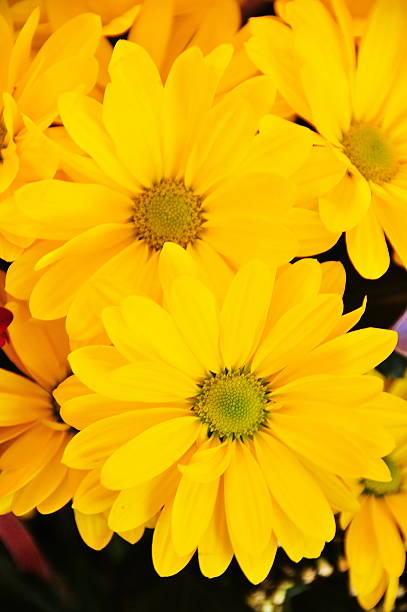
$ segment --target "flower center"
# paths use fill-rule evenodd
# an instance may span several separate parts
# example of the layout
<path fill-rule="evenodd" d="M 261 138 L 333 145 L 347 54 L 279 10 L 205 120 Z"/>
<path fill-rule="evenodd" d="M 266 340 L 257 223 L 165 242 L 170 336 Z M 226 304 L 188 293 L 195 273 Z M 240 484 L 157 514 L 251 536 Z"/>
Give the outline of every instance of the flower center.
<path fill-rule="evenodd" d="M 202 197 L 195 194 L 191 188 L 184 185 L 183 181 L 172 179 L 162 179 L 161 181 L 137 195 L 134 200 L 134 211 L 133 220 L 135 225 L 137 238 L 146 242 L 153 250 L 160 250 L 166 241 L 171 241 L 177 243 L 184 248 L 198 238 L 204 221 L 202 205 Z"/>
<path fill-rule="evenodd" d="M 372 125 L 360 123 L 353 125 L 342 141 L 346 155 L 366 179 L 378 182 L 388 182 L 394 177 L 398 170 L 398 162 L 392 145 L 385 134 L 379 129 Z"/>
<path fill-rule="evenodd" d="M 239 369 L 229 371 L 226 369 L 216 374 L 210 373 L 199 386 L 199 391 L 193 400 L 192 408 L 197 415 L 208 427 L 208 433 L 216 435 L 221 438 L 244 438 L 253 436 L 266 423 L 269 412 L 268 407 L 270 390 L 267 381 L 255 376 L 247 366 Z"/>
<path fill-rule="evenodd" d="M 364 485 L 364 493 L 380 497 L 387 495 L 399 493 L 402 482 L 402 478 L 400 470 L 396 465 L 389 457 L 385 457 L 384 460 L 390 470 L 391 476 L 391 481 L 387 482 L 383 482 L 367 479 L 362 480 L 362 484 Z"/>

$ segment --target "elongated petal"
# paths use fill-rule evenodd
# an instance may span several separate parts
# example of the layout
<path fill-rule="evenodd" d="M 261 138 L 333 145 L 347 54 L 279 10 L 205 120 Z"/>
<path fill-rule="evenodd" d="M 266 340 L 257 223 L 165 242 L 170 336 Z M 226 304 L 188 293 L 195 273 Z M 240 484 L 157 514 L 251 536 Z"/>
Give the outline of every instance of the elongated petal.
<path fill-rule="evenodd" d="M 271 537 L 271 498 L 263 474 L 251 451 L 244 443 L 236 442 L 230 465 L 224 475 L 226 516 L 229 533 L 234 547 L 236 543 L 239 548 L 250 554 L 257 555 L 264 551 Z"/>
<path fill-rule="evenodd" d="M 193 554 L 192 552 L 182 557 L 176 554 L 172 542 L 171 525 L 172 503 L 168 503 L 164 508 L 161 513 L 154 531 L 152 546 L 152 552 L 153 564 L 156 571 L 162 577 L 174 575 L 182 569 L 189 561 Z"/>
<path fill-rule="evenodd" d="M 109 542 L 112 537 L 113 533 L 109 528 L 107 524 L 107 520 L 102 512 L 100 513 L 92 515 L 87 515 L 75 510 L 74 513 L 76 524 L 79 532 L 82 538 L 87 545 L 95 550 L 102 550 Z"/>
<path fill-rule="evenodd" d="M 316 483 L 290 450 L 271 436 L 264 434 L 258 434 L 254 440 L 254 444 L 257 456 L 271 494 L 275 498 L 282 509 L 299 529 L 312 536 L 327 540 L 331 540 L 335 532 L 335 523 L 332 512 L 327 501 Z"/>
<path fill-rule="evenodd" d="M 223 481 L 221 481 L 219 486 L 216 504 L 207 528 L 203 537 L 199 544 L 198 551 L 199 566 L 203 575 L 209 578 L 221 575 L 228 568 L 233 556 L 233 551 L 227 529 L 224 504 L 224 494 Z"/>
<path fill-rule="evenodd" d="M 153 478 L 134 487 L 121 491 L 113 504 L 108 518 L 109 526 L 116 531 L 125 531 L 140 526 L 153 518 L 161 509 L 174 495 L 181 477 L 176 468 L 171 468 Z"/>
<path fill-rule="evenodd" d="M 219 479 L 215 479 L 206 483 L 199 483 L 190 479 L 189 476 L 184 474 L 179 483 L 174 499 L 171 518 L 172 532 L 172 538 L 175 551 L 182 556 L 194 551 L 197 547 L 206 530 L 213 513 L 218 491 Z"/>
<path fill-rule="evenodd" d="M 323 341 L 337 322 L 342 312 L 343 304 L 340 296 L 328 294 L 326 295 L 319 295 L 307 302 L 303 302 L 289 310 L 277 321 L 261 344 L 253 359 L 253 366 L 262 376 L 267 376 L 285 367 L 299 355 L 306 354 Z"/>
<path fill-rule="evenodd" d="M 103 466 L 101 478 L 103 484 L 109 488 L 116 489 L 129 488 L 146 481 L 161 473 L 175 463 L 193 444 L 199 434 L 200 428 L 199 421 L 194 417 L 183 416 L 160 423 L 148 429 L 122 446 L 112 454 Z"/>
<path fill-rule="evenodd" d="M 168 308 L 178 328 L 186 343 L 200 363 L 204 371 L 211 371 L 216 372 L 220 369 L 221 363 L 219 351 L 219 314 L 214 295 L 197 279 L 186 276 L 181 276 L 174 280 L 171 290 L 166 296 Z"/>
<path fill-rule="evenodd" d="M 333 339 L 316 348 L 304 358 L 298 360 L 296 364 L 288 367 L 275 377 L 274 384 L 283 384 L 296 378 L 314 374 L 329 374 L 333 372 L 338 375 L 349 375 L 362 374 L 370 370 L 383 361 L 394 349 L 397 343 L 397 335 L 394 331 L 372 328 L 360 329 Z"/>
<path fill-rule="evenodd" d="M 137 436 L 142 432 L 155 425 L 180 416 L 179 410 L 169 408 L 155 409 L 140 409 L 113 416 L 97 421 L 77 434 L 66 447 L 63 460 L 66 464 L 79 469 L 91 469 L 98 466 L 113 452 L 127 442 Z M 182 411 L 182 415 L 189 413 Z"/>
<path fill-rule="evenodd" d="M 260 339 L 264 326 L 270 303 L 273 283 L 273 276 L 271 270 L 263 263 L 259 261 L 253 261 L 240 270 L 235 277 L 226 296 L 221 313 L 221 331 L 220 342 L 222 355 L 224 363 L 228 368 L 243 366 L 249 361 Z M 256 295 L 256 301 L 252 300 L 252 295 Z"/>

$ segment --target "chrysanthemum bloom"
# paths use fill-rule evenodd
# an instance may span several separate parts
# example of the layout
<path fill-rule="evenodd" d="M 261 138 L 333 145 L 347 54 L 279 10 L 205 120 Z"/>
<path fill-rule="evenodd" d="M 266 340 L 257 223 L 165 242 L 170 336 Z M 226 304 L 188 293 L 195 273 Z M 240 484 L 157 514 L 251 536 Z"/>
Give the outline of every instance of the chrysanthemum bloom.
<path fill-rule="evenodd" d="M 406 162 L 407 140 L 404 85 L 407 74 L 406 32 L 407 14 L 405 0 L 378 0 L 370 14 L 357 53 L 350 25 L 350 15 L 343 0 L 332 3 L 333 16 L 319 0 L 294 0 L 285 7 L 286 25 L 273 18 L 260 18 L 252 22 L 253 37 L 248 44 L 249 55 L 262 71 L 273 76 L 282 94 L 296 111 L 313 125 L 322 136 L 321 145 L 324 149 L 317 169 L 311 166 L 304 180 L 320 182 L 322 189 L 326 178 L 334 179 L 334 186 L 320 196 L 319 209 L 322 221 L 330 231 L 346 232 L 346 243 L 351 260 L 358 271 L 367 278 L 379 278 L 387 269 L 390 261 L 385 234 L 398 253 L 403 263 L 407 265 L 406 216 Z"/>
<path fill-rule="evenodd" d="M 76 18 L 54 33 L 37 53 L 32 54 L 31 48 L 32 40 L 37 28 L 39 13 L 38 8 L 29 17 L 20 31 L 16 33 L 0 12 L 1 69 L 0 80 L 0 216 L 1 220 L 0 255 L 3 259 L 12 260 L 29 244 L 29 240 L 17 236 L 15 230 L 20 230 L 23 222 L 13 204 L 11 196 L 15 188 L 29 181 L 53 177 L 57 168 L 57 159 L 42 133 L 58 116 L 57 99 L 61 93 L 69 91 L 89 91 L 96 79 L 97 63 L 93 56 L 100 36 L 101 29 L 99 17 L 87 14 Z"/>
<path fill-rule="evenodd" d="M 332 243 L 332 235 L 323 228 L 317 213 L 310 211 L 304 223 L 304 211 L 293 207 L 294 194 L 287 178 L 302 165 L 310 154 L 313 135 L 311 131 L 272 115 L 259 119 L 274 96 L 273 88 L 259 76 L 232 90 L 217 103 L 213 101 L 217 86 L 233 51 L 229 46 L 218 47 L 206 57 L 195 47 L 180 55 L 175 62 L 164 87 L 153 61 L 143 48 L 127 41 L 119 41 L 115 48 L 110 68 L 112 81 L 107 87 L 103 105 L 88 97 L 68 94 L 61 97 L 60 111 L 66 130 L 88 156 L 77 154 L 68 145 L 59 147 L 66 172 L 71 172 L 74 182 L 58 180 L 41 181 L 22 187 L 16 195 L 17 203 L 33 223 L 35 237 L 63 241 L 62 246 L 42 257 L 35 248 L 8 275 L 7 290 L 21 298 L 16 283 L 31 288 L 30 306 L 33 316 L 43 319 L 59 318 L 67 314 L 67 328 L 72 338 L 90 339 L 101 330 L 99 314 L 104 306 L 127 295 L 146 293 L 159 300 L 160 290 L 157 275 L 158 256 L 165 241 L 174 241 L 188 250 L 199 262 L 212 282 L 223 285 L 231 270 L 255 255 L 264 258 L 273 265 L 281 265 L 295 256 L 322 250 Z M 35 267 L 37 276 L 27 278 L 27 269 Z"/>
<path fill-rule="evenodd" d="M 135 528 L 161 511 L 154 533 L 153 560 L 159 575 L 172 575 L 186 565 L 197 548 L 202 572 L 209 577 L 223 573 L 234 554 L 246 575 L 255 584 L 265 578 L 272 564 L 278 540 L 292 558 L 319 556 L 324 543 L 336 532 L 332 509 L 349 505 L 349 496 L 338 477 L 349 476 L 389 480 L 389 470 L 380 457 L 393 449 L 393 441 L 373 415 L 367 422 L 363 408 L 366 402 L 382 403 L 380 379 L 361 375 L 392 352 L 397 339 L 394 331 L 367 329 L 346 333 L 358 320 L 363 309 L 342 316 L 342 299 L 336 291 L 336 276 L 312 259 L 285 266 L 276 276 L 267 264 L 255 259 L 240 269 L 229 286 L 220 306 L 214 294 L 194 274 L 193 262 L 179 246 L 167 244 L 159 262 L 165 308 L 144 296 L 133 296 L 103 312 L 104 325 L 113 346 L 90 346 L 72 352 L 69 359 L 75 375 L 94 392 L 65 402 L 61 410 L 65 420 L 77 427 L 89 424 L 67 445 L 64 462 L 78 469 L 101 469 L 101 485 L 119 493 L 109 514 L 109 526 L 114 530 Z"/>
<path fill-rule="evenodd" d="M 0 511 L 4 513 L 11 511 L 17 515 L 22 515 L 36 507 L 42 514 L 56 511 L 68 502 L 85 473 L 68 468 L 60 462 L 67 442 L 72 436 L 72 430 L 60 417 L 59 409 L 62 402 L 74 395 L 78 385 L 81 392 L 82 387 L 73 381 L 65 382 L 70 373 L 67 357 L 69 346 L 63 322 L 49 322 L 33 321 L 25 304 L 10 301 L 6 307 L 15 315 L 9 328 L 10 344 L 5 344 L 3 349 L 23 375 L 0 369 Z"/>
<path fill-rule="evenodd" d="M 362 607 L 367 610 L 373 608 L 384 594 L 384 612 L 391 612 L 397 595 L 399 580 L 405 565 L 405 551 L 407 539 L 407 440 L 405 435 L 400 439 L 396 448 L 385 460 L 390 470 L 392 478 L 390 482 L 380 482 L 370 479 L 363 479 L 354 484 L 355 493 L 359 494 L 360 508 L 356 513 L 345 513 L 341 518 L 342 527 L 349 525 L 345 535 L 345 550 L 349 568 L 351 585 Z M 407 404 L 404 400 L 406 413 Z"/>

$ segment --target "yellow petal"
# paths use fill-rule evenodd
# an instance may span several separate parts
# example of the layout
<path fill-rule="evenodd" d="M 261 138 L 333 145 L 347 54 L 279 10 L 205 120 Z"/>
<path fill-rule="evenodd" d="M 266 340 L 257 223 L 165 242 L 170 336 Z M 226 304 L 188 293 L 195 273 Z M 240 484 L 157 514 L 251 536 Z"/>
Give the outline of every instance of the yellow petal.
<path fill-rule="evenodd" d="M 76 490 L 73 501 L 72 507 L 84 514 L 97 514 L 105 511 L 110 508 L 116 497 L 117 494 L 104 488 L 100 483 L 100 469 L 95 469 L 86 474 Z"/>
<path fill-rule="evenodd" d="M 118 448 L 141 433 L 157 424 L 180 416 L 180 412 L 173 408 L 136 409 L 135 410 L 103 419 L 90 425 L 73 437 L 65 450 L 63 461 L 72 467 L 76 467 L 80 469 L 90 469 L 100 466 L 105 459 Z M 181 413 L 188 415 L 186 411 Z"/>
<path fill-rule="evenodd" d="M 223 257 L 204 240 L 197 240 L 193 246 L 188 247 L 187 251 L 199 269 L 199 278 L 209 287 L 216 297 L 219 303 L 223 302 L 227 290 L 232 280 L 233 276 L 232 270 Z M 216 269 L 216 275 L 214 272 Z"/>
<path fill-rule="evenodd" d="M 188 155 L 185 170 L 185 185 L 194 185 L 198 193 L 205 193 L 210 191 L 223 177 L 228 175 L 240 164 L 244 161 L 248 146 L 256 133 L 257 125 L 256 118 L 250 104 L 243 98 L 223 101 L 215 106 L 201 119 L 198 133 L 196 134 L 192 148 Z"/>
<path fill-rule="evenodd" d="M 390 258 L 384 234 L 382 229 L 373 210 L 369 208 L 369 211 L 356 227 L 346 232 L 346 243 L 349 256 L 356 269 L 364 278 L 375 279 L 383 275 L 387 270 L 390 263 Z"/>
<path fill-rule="evenodd" d="M 387 330 L 372 328 L 366 328 L 348 333 L 328 341 L 311 351 L 306 357 L 298 359 L 296 363 L 288 367 L 274 378 L 274 384 L 282 384 L 300 377 L 315 374 L 329 374 L 333 372 L 338 375 L 356 375 L 366 373 L 384 360 L 395 348 L 397 341 L 397 334 L 391 330 Z"/>
<path fill-rule="evenodd" d="M 54 456 L 44 468 L 27 484 L 14 495 L 11 508 L 13 513 L 19 516 L 23 515 L 32 510 L 57 489 L 68 471 L 66 467 L 61 464 L 62 448 L 60 448 Z"/>
<path fill-rule="evenodd" d="M 263 376 L 267 376 L 289 365 L 291 361 L 295 361 L 298 355 L 308 354 L 312 349 L 323 341 L 337 322 L 342 312 L 343 305 L 340 295 L 324 294 L 300 303 L 289 310 L 277 321 L 261 344 L 253 359 L 253 367 Z"/>
<path fill-rule="evenodd" d="M 159 262 L 159 272 L 160 282 L 163 288 L 165 294 L 170 292 L 172 283 L 177 276 L 185 274 L 192 277 L 198 277 L 198 272 L 197 265 L 187 251 L 177 244 L 169 242 L 166 242 L 161 250 Z"/>
<path fill-rule="evenodd" d="M 196 135 L 199 130 L 202 117 L 211 107 L 218 83 L 232 54 L 232 47 L 228 45 L 221 45 L 205 58 L 197 47 L 192 47 L 178 56 L 172 65 L 165 84 L 164 93 L 164 132 L 163 141 L 164 175 L 169 176 L 174 175 L 180 177 L 184 175 L 186 159 Z"/>
<path fill-rule="evenodd" d="M 299 241 L 299 245 L 296 256 L 301 257 L 305 257 L 326 251 L 335 245 L 340 236 L 338 232 L 335 233 L 327 230 L 323 224 L 320 215 L 315 211 L 295 206 L 287 213 L 287 227 L 292 231 Z"/>
<path fill-rule="evenodd" d="M 106 90 L 104 108 L 104 119 L 107 127 L 114 141 L 120 157 L 137 181 L 147 186 L 162 176 L 161 137 L 162 89 L 160 76 L 156 66 L 148 52 L 139 45 L 124 40 L 115 45 L 109 69 L 112 81 Z M 127 104 L 122 105 L 125 99 Z"/>
<path fill-rule="evenodd" d="M 386 0 L 379 0 L 373 7 L 368 22 L 366 33 L 362 36 L 358 56 L 358 63 L 355 82 L 355 107 L 357 119 L 369 120 L 373 119 L 386 99 L 391 85 L 398 74 L 399 67 L 404 59 L 403 51 L 405 39 L 405 2 L 401 0 L 395 0 L 389 4 Z"/>
<path fill-rule="evenodd" d="M 377 498 L 371 502 L 371 510 L 372 522 L 377 541 L 379 554 L 384 567 L 391 576 L 400 576 L 403 572 L 405 561 L 405 552 L 404 545 L 392 516 L 389 512 L 383 499 Z"/>
<path fill-rule="evenodd" d="M 181 476 L 178 472 L 176 468 L 171 468 L 149 480 L 138 485 L 124 490 L 120 492 L 112 506 L 109 516 L 108 521 L 110 528 L 116 531 L 125 531 L 139 526 L 147 522 L 159 512 L 164 505 L 172 499 L 176 491 Z"/>
<path fill-rule="evenodd" d="M 80 393 L 70 399 L 59 402 L 61 406 L 60 414 L 64 421 L 76 429 L 81 430 L 90 425 L 102 419 L 116 415 L 128 411 L 134 410 L 135 406 L 133 402 L 122 402 L 110 399 L 100 395 L 88 392 L 86 395 Z"/>
<path fill-rule="evenodd" d="M 184 464 L 178 464 L 178 469 L 192 480 L 199 483 L 206 483 L 219 478 L 228 467 L 231 459 L 232 451 L 232 444 L 228 442 L 222 443 L 217 443 L 216 439 L 210 438 L 207 442 L 198 449 L 191 457 L 188 463 Z"/>
<path fill-rule="evenodd" d="M 319 211 L 323 222 L 330 232 L 341 232 L 349 230 L 356 226 L 363 218 L 367 212 L 371 202 L 371 190 L 368 181 L 358 173 L 352 173 L 348 171 L 339 183 L 331 190 L 319 199 Z"/>
<path fill-rule="evenodd" d="M 123 224 L 104 224 L 90 229 L 69 241 L 63 246 L 42 258 L 36 265 L 40 267 L 52 264 L 44 273 L 36 284 L 31 294 L 30 307 L 32 314 L 37 318 L 51 319 L 60 318 L 66 315 L 68 309 L 81 285 L 110 258 L 130 243 L 132 239 L 130 226 Z M 59 282 L 64 277 L 64 283 Z"/>
<path fill-rule="evenodd" d="M 271 167 L 274 174 L 287 178 L 302 167 L 312 150 L 313 134 L 309 129 L 273 115 L 266 115 L 259 121 L 259 132 L 253 140 L 244 165 L 246 172 L 270 172 Z"/>
<path fill-rule="evenodd" d="M 171 291 L 166 295 L 167 305 L 180 334 L 202 367 L 202 371 L 209 371 L 217 372 L 221 366 L 221 360 L 219 352 L 219 314 L 214 295 L 201 282 L 194 278 L 186 276 L 182 276 L 175 279 L 172 284 Z M 160 338 L 164 337 L 160 332 Z"/>
<path fill-rule="evenodd" d="M 220 575 L 228 568 L 233 556 L 233 550 L 230 541 L 227 529 L 224 504 L 224 496 L 223 481 L 220 481 L 219 488 L 215 508 L 205 533 L 199 544 L 198 551 L 199 566 L 203 575 L 209 578 L 215 577 Z"/>
<path fill-rule="evenodd" d="M 92 390 L 101 393 L 110 397 L 109 391 L 113 392 L 113 397 L 115 397 L 115 387 L 107 381 L 110 372 L 128 363 L 115 347 L 105 346 L 90 346 L 73 351 L 69 356 L 69 362 L 73 371 L 81 382 L 82 382 Z"/>
<path fill-rule="evenodd" d="M 266 548 L 271 536 L 271 498 L 262 471 L 248 446 L 244 443 L 236 442 L 230 464 L 224 475 L 226 519 L 229 533 L 236 553 L 236 545 L 245 552 L 256 556 L 262 553 Z"/>
<path fill-rule="evenodd" d="M 320 375 L 316 374 L 298 379 L 276 389 L 272 394 L 272 398 L 275 398 L 286 406 L 291 406 L 295 408 L 297 403 L 302 404 L 311 404 L 322 402 L 328 404 L 351 405 L 358 407 L 362 404 L 378 397 L 382 390 L 383 384 L 381 380 L 375 376 L 340 376 L 325 374 Z"/>
<path fill-rule="evenodd" d="M 310 461 L 337 475 L 354 478 L 366 477 L 381 481 L 389 481 L 389 472 L 385 463 L 371 453 L 366 452 L 363 445 L 359 443 L 357 436 L 350 436 L 348 431 L 343 431 L 330 423 L 319 421 L 308 416 L 304 417 L 297 417 L 274 413 L 273 418 L 269 420 L 269 427 L 271 433 L 296 453 L 302 455 Z"/>
<path fill-rule="evenodd" d="M 189 476 L 184 474 L 181 478 L 174 499 L 171 518 L 172 538 L 174 549 L 178 555 L 183 556 L 194 551 L 197 547 L 207 528 L 210 520 L 213 513 L 218 491 L 219 479 L 215 479 L 209 482 L 203 483 L 199 483 L 190 479 Z"/>
<path fill-rule="evenodd" d="M 254 552 L 255 551 L 248 552 L 244 549 L 238 547 L 232 538 L 233 547 L 236 558 L 242 570 L 250 582 L 254 584 L 258 584 L 266 578 L 270 571 L 273 564 L 277 548 L 277 540 L 273 534 L 268 542 L 262 551 Z"/>
<path fill-rule="evenodd" d="M 282 21 L 275 18 L 261 17 L 250 19 L 250 29 L 253 35 L 246 44 L 247 53 L 256 66 L 263 72 L 270 75 L 284 98 L 298 114 L 309 120 L 311 115 L 304 93 L 300 77 L 298 59 L 295 53 L 292 31 Z"/>
<path fill-rule="evenodd" d="M 198 362 L 190 346 L 186 343 L 180 328 L 179 321 L 173 319 L 168 312 L 153 301 L 142 296 L 130 296 L 123 301 L 121 307 L 124 323 L 129 330 L 132 344 L 144 359 L 159 360 L 193 378 L 199 378 L 203 372 L 202 363 Z M 109 334 L 109 326 L 105 317 L 104 319 L 106 328 Z M 110 321 L 114 313 L 110 312 Z"/>
<path fill-rule="evenodd" d="M 302 531 L 311 536 L 328 541 L 333 538 L 335 531 L 335 523 L 332 512 L 326 499 L 310 473 L 302 466 L 293 453 L 276 439 L 266 434 L 259 433 L 254 439 L 254 444 L 257 456 L 271 494 L 293 523 Z"/>
<path fill-rule="evenodd" d="M 143 361 L 120 367 L 110 373 L 108 382 L 110 385 L 108 395 L 117 398 L 131 401 L 152 403 L 159 402 L 180 402 L 186 406 L 188 399 L 196 395 L 198 390 L 197 383 L 199 379 L 195 381 L 189 376 L 178 370 L 163 363 L 158 362 Z M 118 387 L 117 391 L 109 391 Z"/>
<path fill-rule="evenodd" d="M 274 267 L 284 264 L 294 257 L 298 251 L 299 247 L 297 238 L 288 227 L 288 221 L 285 226 L 279 219 L 272 219 L 267 215 L 251 214 L 226 214 L 218 212 L 212 215 L 206 226 L 205 241 L 222 256 L 234 267 L 241 267 L 253 258 L 262 259 Z"/>
<path fill-rule="evenodd" d="M 78 530 L 82 538 L 87 545 L 95 550 L 101 550 L 108 544 L 112 537 L 113 533 L 108 527 L 106 518 L 103 513 L 91 515 L 87 515 L 75 510 L 74 512 L 75 520 Z"/>
<path fill-rule="evenodd" d="M 174 575 L 184 568 L 191 558 L 193 553 L 180 557 L 175 551 L 172 543 L 171 526 L 172 503 L 168 503 L 162 511 L 156 525 L 154 532 L 152 546 L 152 555 L 154 567 L 159 576 L 164 577 Z"/>
<path fill-rule="evenodd" d="M 129 488 L 146 481 L 161 473 L 175 463 L 194 443 L 199 434 L 200 426 L 198 418 L 184 416 L 165 421 L 151 427 L 118 448 L 107 460 L 103 467 L 101 478 L 103 484 L 109 488 L 116 489 Z"/>
<path fill-rule="evenodd" d="M 346 555 L 352 571 L 356 574 L 368 576 L 373 573 L 372 569 L 378 559 L 378 552 L 376 539 L 369 508 L 370 500 L 365 495 L 361 509 L 355 516 L 348 529 L 345 536 L 345 547 Z"/>
<path fill-rule="evenodd" d="M 273 286 L 273 273 L 267 265 L 260 261 L 254 260 L 241 269 L 236 275 L 228 291 L 221 311 L 220 320 L 221 327 L 220 338 L 220 347 L 225 366 L 229 368 L 243 366 L 247 364 L 257 346 L 262 334 L 270 303 Z M 256 294 L 256 300 L 251 299 Z"/>
<path fill-rule="evenodd" d="M 126 169 L 124 165 L 120 163 L 115 153 L 113 141 L 109 136 L 103 123 L 103 106 L 94 99 L 75 93 L 67 93 L 62 95 L 59 101 L 59 109 L 64 126 L 75 143 L 93 159 L 104 173 L 124 189 L 133 192 L 138 188 L 137 183 Z"/>

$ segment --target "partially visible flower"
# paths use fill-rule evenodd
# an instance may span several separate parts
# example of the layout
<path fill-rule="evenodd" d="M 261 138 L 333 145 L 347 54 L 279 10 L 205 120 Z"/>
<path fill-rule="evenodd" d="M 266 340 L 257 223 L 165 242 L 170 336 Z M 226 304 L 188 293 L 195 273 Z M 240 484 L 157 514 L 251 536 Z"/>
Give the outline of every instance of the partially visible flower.
<path fill-rule="evenodd" d="M 373 479 L 363 479 L 354 483 L 354 492 L 359 495 L 360 509 L 354 513 L 345 513 L 341 518 L 342 527 L 347 527 L 345 535 L 345 550 L 349 568 L 351 585 L 362 607 L 367 610 L 373 608 L 384 595 L 384 612 L 391 612 L 397 595 L 399 580 L 405 566 L 405 550 L 407 542 L 407 440 L 405 435 L 395 449 L 385 460 L 391 472 L 391 482 L 378 482 Z M 407 415 L 407 402 L 404 403 Z"/>
<path fill-rule="evenodd" d="M 95 81 L 97 73 L 97 64 L 94 53 L 100 37 L 101 28 L 99 17 L 87 14 L 77 17 L 55 32 L 37 52 L 32 52 L 32 41 L 38 26 L 39 10 L 35 9 L 27 19 L 20 31 L 16 32 L 0 11 L 0 36 L 2 48 L 1 52 L 0 99 L 0 257 L 9 261 L 14 259 L 32 240 L 15 235 L 25 222 L 11 200 L 14 190 L 23 183 L 53 177 L 57 169 L 57 156 L 42 133 L 58 116 L 57 100 L 61 93 L 69 91 L 89 92 Z"/>
<path fill-rule="evenodd" d="M 61 463 L 61 458 L 66 445 L 72 436 L 72 430 L 60 417 L 60 404 L 75 394 L 75 382 L 72 378 L 67 358 L 69 347 L 63 321 L 46 323 L 32 319 L 25 304 L 9 301 L 6 306 L 14 317 L 9 329 L 10 342 L 2 348 L 23 374 L 20 375 L 1 368 L 0 375 L 0 513 L 12 512 L 17 515 L 22 515 L 35 508 L 44 513 L 54 512 L 70 501 L 75 490 L 85 473 L 70 469 Z"/>
<path fill-rule="evenodd" d="M 249 56 L 264 73 L 271 75 L 281 93 L 295 111 L 313 125 L 320 134 L 318 165 L 312 164 L 301 171 L 305 183 L 315 183 L 320 191 L 319 210 L 322 221 L 331 232 L 345 232 L 348 252 L 354 266 L 366 278 L 378 278 L 386 272 L 390 261 L 386 238 L 391 242 L 406 267 L 407 263 L 407 217 L 405 213 L 407 200 L 407 127 L 405 115 L 405 84 L 407 76 L 407 14 L 405 0 L 378 0 L 369 14 L 365 31 L 357 48 L 350 25 L 350 15 L 343 0 L 333 1 L 330 13 L 320 0 L 292 0 L 284 9 L 285 24 L 276 18 L 258 18 L 251 21 L 253 36 L 247 44 Z"/>
<path fill-rule="evenodd" d="M 318 556 L 335 531 L 334 511 L 354 508 L 354 499 L 339 477 L 361 477 L 387 481 L 391 473 L 380 457 L 394 449 L 393 438 L 382 427 L 380 410 L 392 405 L 378 377 L 361 375 L 388 355 L 396 343 L 395 331 L 367 329 L 346 333 L 359 319 L 365 307 L 342 316 L 343 275 L 340 265 L 322 265 L 311 259 L 284 266 L 277 273 L 258 259 L 245 264 L 226 287 L 226 296 L 219 300 L 197 276 L 199 272 L 191 257 L 177 245 L 166 243 L 160 257 L 160 277 L 164 292 L 163 307 L 143 296 L 133 296 L 102 312 L 106 331 L 113 346 L 91 346 L 74 351 L 69 358 L 75 375 L 92 391 L 63 404 L 62 417 L 80 431 L 67 446 L 63 460 L 74 468 L 100 470 L 100 484 L 113 493 L 105 498 L 109 528 L 120 531 L 137 528 L 159 514 L 153 537 L 153 561 L 159 574 L 166 576 L 180 571 L 198 548 L 199 565 L 206 576 L 217 576 L 227 568 L 234 554 L 247 577 L 256 584 L 265 578 L 272 564 L 278 541 L 293 559 Z M 82 503 L 82 512 L 98 503 L 101 492 L 100 486 Z"/>

